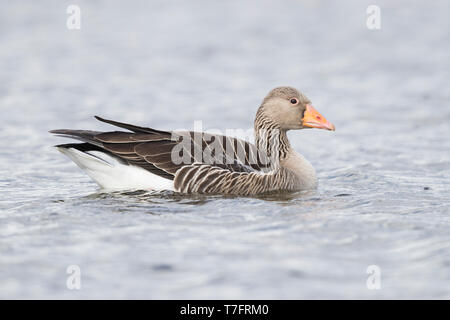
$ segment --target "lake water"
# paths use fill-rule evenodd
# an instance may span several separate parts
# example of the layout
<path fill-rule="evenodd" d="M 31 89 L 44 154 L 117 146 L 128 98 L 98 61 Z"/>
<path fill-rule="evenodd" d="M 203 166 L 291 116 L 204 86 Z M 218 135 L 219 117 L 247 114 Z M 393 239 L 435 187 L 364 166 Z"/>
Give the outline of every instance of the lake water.
<path fill-rule="evenodd" d="M 450 298 L 450 32 L 449 1 L 236 1 L 75 1 L 81 10 L 81 30 L 67 30 L 67 3 L 56 1 L 0 2 L 0 298 L 147 298 L 152 299 L 249 298 L 253 299 L 346 298 L 372 299 L 393 298 Z M 195 121 L 201 120 L 205 129 L 251 128 L 254 115 L 266 92 L 278 85 L 291 85 L 303 91 L 326 118 L 336 125 L 336 133 L 319 130 L 290 131 L 291 144 L 313 164 L 319 176 L 318 191 L 266 197 L 179 196 L 168 193 L 154 194 L 141 192 L 103 193 L 78 167 L 51 146 L 68 140 L 53 137 L 46 131 L 58 128 L 109 130 L 113 127 L 95 121 L 93 115 L 164 129 L 192 128 Z M 381 30 L 368 30 L 366 7 L 376 3 L 381 9 Z M 71 290 L 66 287 L 69 265 L 81 268 L 81 290 Z M 369 290 L 367 267 L 378 266 L 381 289 Z"/>

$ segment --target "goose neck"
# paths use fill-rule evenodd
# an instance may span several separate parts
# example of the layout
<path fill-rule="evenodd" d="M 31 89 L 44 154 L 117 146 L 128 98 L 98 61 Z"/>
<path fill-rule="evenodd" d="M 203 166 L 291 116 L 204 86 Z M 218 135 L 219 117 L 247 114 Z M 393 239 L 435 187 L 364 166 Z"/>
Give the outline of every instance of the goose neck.
<path fill-rule="evenodd" d="M 275 123 L 269 119 L 262 117 L 257 117 L 255 121 L 255 143 L 258 149 L 266 153 L 270 158 L 274 159 L 278 163 L 283 160 L 287 158 L 292 152 L 290 143 L 287 136 L 287 130 L 282 129 Z"/>

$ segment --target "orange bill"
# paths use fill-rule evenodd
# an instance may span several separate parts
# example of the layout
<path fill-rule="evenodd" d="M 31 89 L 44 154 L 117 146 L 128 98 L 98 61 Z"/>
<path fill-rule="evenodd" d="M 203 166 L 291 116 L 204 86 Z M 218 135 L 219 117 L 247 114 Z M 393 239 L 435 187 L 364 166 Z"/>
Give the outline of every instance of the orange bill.
<path fill-rule="evenodd" d="M 317 128 L 321 129 L 325 129 L 334 131 L 335 130 L 335 126 L 323 117 L 315 108 L 308 104 L 307 103 L 306 108 L 302 122 L 303 127 Z"/>

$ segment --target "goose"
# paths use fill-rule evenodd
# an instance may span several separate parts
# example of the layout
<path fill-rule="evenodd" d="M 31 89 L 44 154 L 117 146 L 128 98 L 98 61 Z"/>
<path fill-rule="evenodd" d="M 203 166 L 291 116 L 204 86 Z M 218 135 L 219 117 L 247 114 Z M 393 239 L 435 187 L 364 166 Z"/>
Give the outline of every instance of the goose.
<path fill-rule="evenodd" d="M 57 129 L 49 132 L 61 136 L 76 139 L 77 143 L 60 144 L 55 146 L 81 168 L 103 189 L 120 190 L 138 189 L 159 191 L 168 190 L 185 194 L 217 194 L 254 195 L 269 192 L 298 191 L 315 189 L 317 185 L 316 173 L 310 162 L 292 149 L 287 136 L 287 131 L 309 128 L 325 129 L 334 131 L 335 127 L 316 110 L 306 96 L 293 87 L 277 87 L 269 92 L 262 102 L 256 113 L 254 124 L 255 144 L 233 137 L 203 132 L 183 131 L 164 131 L 110 120 L 95 116 L 97 120 L 128 130 L 103 132 L 86 130 Z"/>

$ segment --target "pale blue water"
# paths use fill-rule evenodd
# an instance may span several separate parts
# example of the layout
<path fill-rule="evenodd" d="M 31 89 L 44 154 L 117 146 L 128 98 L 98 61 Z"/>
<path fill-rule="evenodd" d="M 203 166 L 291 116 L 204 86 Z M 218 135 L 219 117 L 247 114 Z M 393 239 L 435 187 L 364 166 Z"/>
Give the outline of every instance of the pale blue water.
<path fill-rule="evenodd" d="M 450 298 L 450 127 L 450 30 L 448 1 L 342 1 L 254 1 L 75 1 L 81 8 L 81 30 L 66 30 L 66 2 L 54 1 L 0 2 L 0 298 L 284 298 Z M 54 128 L 112 129 L 92 119 L 93 114 L 161 129 L 192 128 L 195 120 L 202 120 L 205 129 L 250 128 L 258 105 L 269 90 L 278 85 L 292 85 L 306 93 L 320 112 L 336 125 L 337 132 L 314 130 L 290 133 L 291 143 L 317 168 L 320 184 L 317 192 L 265 198 L 187 197 L 165 194 L 125 193 L 100 194 L 95 184 L 72 163 L 50 146 L 65 141 L 51 136 L 46 131 Z M 372 3 L 381 6 L 381 30 L 366 29 L 366 7 Z M 68 290 L 66 267 L 77 264 L 81 270 L 81 290 Z M 366 285 L 368 265 L 378 265 L 381 271 L 381 290 L 369 290 Z"/>

